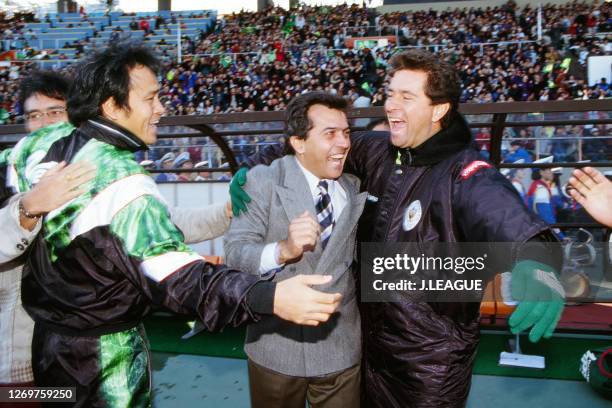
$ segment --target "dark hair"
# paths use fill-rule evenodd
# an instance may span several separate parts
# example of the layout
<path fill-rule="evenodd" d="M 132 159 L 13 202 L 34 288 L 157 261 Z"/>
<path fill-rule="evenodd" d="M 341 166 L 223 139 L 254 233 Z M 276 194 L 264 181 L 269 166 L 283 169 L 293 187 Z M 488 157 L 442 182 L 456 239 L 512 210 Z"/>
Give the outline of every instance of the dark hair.
<path fill-rule="evenodd" d="M 285 144 L 285 154 L 294 154 L 295 152 L 290 143 L 290 137 L 295 136 L 301 139 L 306 139 L 308 132 L 312 129 L 313 125 L 308 116 L 308 111 L 312 105 L 322 105 L 330 109 L 339 110 L 346 114 L 348 103 L 346 99 L 326 92 L 317 91 L 299 95 L 294 98 L 288 103 L 286 111 L 286 127 L 285 129 L 287 137 Z"/>
<path fill-rule="evenodd" d="M 47 97 L 60 100 L 66 100 L 68 96 L 69 82 L 63 74 L 53 71 L 44 71 L 34 71 L 20 82 L 18 94 L 18 101 L 21 109 L 25 111 L 25 101 L 32 96 L 36 94 L 41 94 Z"/>
<path fill-rule="evenodd" d="M 146 47 L 142 43 L 119 41 L 102 50 L 90 55 L 76 66 L 76 74 L 70 89 L 67 105 L 69 120 L 76 126 L 87 120 L 95 117 L 101 114 L 101 106 L 108 98 L 113 98 L 118 107 L 129 111 L 130 70 L 137 66 L 147 67 L 157 74 L 160 65 L 150 48 Z"/>
<path fill-rule="evenodd" d="M 388 73 L 392 76 L 397 72 L 403 70 L 409 70 L 425 72 L 427 75 L 427 79 L 424 91 L 427 97 L 431 100 L 434 105 L 446 103 L 450 103 L 450 108 L 446 115 L 441 119 L 441 124 L 442 128 L 447 128 L 458 109 L 461 92 L 461 87 L 459 75 L 453 66 L 444 60 L 425 50 L 416 49 L 407 51 L 394 55 L 389 62 L 390 69 Z"/>

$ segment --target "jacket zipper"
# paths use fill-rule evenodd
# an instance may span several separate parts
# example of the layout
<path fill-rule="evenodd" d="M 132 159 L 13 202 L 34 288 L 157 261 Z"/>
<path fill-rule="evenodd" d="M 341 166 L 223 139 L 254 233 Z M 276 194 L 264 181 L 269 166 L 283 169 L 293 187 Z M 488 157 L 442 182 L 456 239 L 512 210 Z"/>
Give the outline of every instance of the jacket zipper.
<path fill-rule="evenodd" d="M 397 209 L 399 200 L 395 198 L 391 213 L 387 214 L 388 217 L 387 222 L 387 226 L 383 238 L 383 242 L 387 242 L 391 224 L 389 221 L 389 218 L 394 216 Z M 406 187 L 403 182 L 403 177 L 401 177 L 400 180 L 401 181 L 400 188 L 398 195 L 400 198 L 405 192 Z M 409 160 L 408 166 L 411 165 L 413 160 L 411 152 L 408 147 L 406 150 L 408 154 Z M 403 167 L 400 164 L 399 168 Z"/>

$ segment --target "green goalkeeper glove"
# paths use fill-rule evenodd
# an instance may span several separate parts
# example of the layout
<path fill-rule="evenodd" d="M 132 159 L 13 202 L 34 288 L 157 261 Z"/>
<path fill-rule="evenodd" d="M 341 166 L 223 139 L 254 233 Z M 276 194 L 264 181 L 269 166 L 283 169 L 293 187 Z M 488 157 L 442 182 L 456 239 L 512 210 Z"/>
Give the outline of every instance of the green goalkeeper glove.
<path fill-rule="evenodd" d="M 541 337 L 550 338 L 562 314 L 564 306 L 564 290 L 555 273 L 554 269 L 547 265 L 533 261 L 525 260 L 517 263 L 512 271 L 512 298 L 520 303 L 510 317 L 509 322 L 511 331 L 515 334 L 532 327 L 529 336 L 530 341 L 536 343 Z"/>

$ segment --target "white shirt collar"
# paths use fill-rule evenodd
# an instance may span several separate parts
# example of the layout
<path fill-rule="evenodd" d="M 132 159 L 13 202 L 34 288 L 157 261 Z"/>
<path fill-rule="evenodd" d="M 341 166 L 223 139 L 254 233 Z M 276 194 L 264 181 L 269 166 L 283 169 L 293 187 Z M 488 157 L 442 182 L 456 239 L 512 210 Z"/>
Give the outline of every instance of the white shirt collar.
<path fill-rule="evenodd" d="M 321 179 L 316 176 L 302 165 L 299 160 L 295 157 L 296 162 L 302 171 L 307 181 L 309 188 L 314 199 L 318 198 L 320 191 L 318 185 Z M 328 193 L 331 197 L 335 194 L 336 190 L 346 199 L 346 194 L 343 188 L 339 185 L 337 181 L 332 179 L 325 179 L 328 183 Z M 340 188 L 336 188 L 337 185 Z"/>

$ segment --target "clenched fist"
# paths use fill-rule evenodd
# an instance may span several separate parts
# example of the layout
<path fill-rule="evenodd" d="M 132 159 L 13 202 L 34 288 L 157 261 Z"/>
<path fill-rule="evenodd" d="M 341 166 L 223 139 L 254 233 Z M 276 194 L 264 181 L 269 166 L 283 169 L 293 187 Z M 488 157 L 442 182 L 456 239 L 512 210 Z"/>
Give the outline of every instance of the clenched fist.
<path fill-rule="evenodd" d="M 320 225 L 312 215 L 306 211 L 291 221 L 288 230 L 288 237 L 286 240 L 279 242 L 279 256 L 278 263 L 283 264 L 294 260 L 300 258 L 305 251 L 313 250 L 320 235 Z"/>

